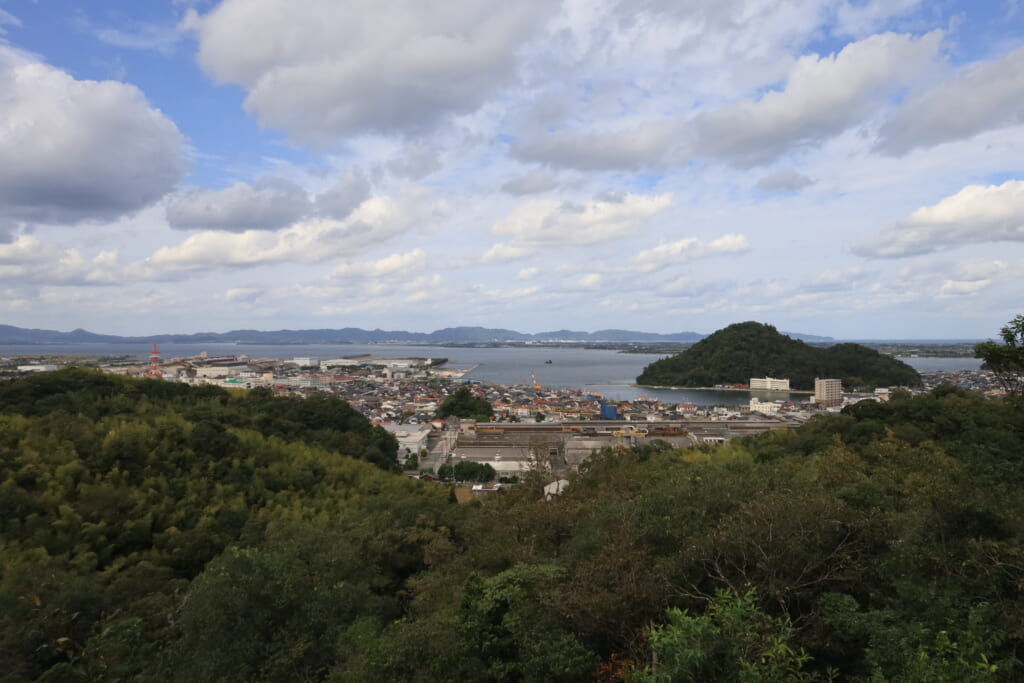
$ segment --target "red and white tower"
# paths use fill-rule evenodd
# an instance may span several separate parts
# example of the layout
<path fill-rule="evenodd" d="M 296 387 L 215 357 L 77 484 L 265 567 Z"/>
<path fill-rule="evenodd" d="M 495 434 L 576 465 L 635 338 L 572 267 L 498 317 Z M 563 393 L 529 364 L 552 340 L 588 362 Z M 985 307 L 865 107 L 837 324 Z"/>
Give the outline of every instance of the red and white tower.
<path fill-rule="evenodd" d="M 163 374 L 160 368 L 161 359 L 159 351 L 156 343 L 154 343 L 150 352 L 149 369 L 147 374 L 150 378 L 159 379 L 163 379 Z"/>

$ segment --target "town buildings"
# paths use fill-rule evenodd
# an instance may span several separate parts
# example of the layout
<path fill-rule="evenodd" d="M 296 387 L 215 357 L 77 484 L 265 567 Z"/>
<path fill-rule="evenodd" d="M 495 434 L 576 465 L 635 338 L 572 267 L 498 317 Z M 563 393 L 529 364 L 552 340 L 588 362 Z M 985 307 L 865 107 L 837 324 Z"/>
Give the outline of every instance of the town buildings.
<path fill-rule="evenodd" d="M 780 408 L 780 404 L 772 401 L 764 402 L 760 401 L 757 397 L 752 397 L 749 403 L 749 408 L 751 412 L 757 412 L 766 415 L 775 415 L 779 413 Z"/>

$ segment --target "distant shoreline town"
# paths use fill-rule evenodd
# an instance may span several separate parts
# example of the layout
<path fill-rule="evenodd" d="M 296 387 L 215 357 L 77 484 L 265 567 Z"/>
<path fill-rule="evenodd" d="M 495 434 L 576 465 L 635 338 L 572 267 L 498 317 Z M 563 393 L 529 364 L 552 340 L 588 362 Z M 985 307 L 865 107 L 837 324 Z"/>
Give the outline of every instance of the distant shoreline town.
<path fill-rule="evenodd" d="M 148 362 L 135 357 L 43 356 L 10 356 L 0 360 L 0 373 L 8 377 L 55 370 L 71 365 L 96 367 L 103 372 L 232 389 L 264 388 L 279 394 L 307 395 L 326 391 L 340 396 L 374 423 L 396 434 L 403 458 L 417 457 L 417 466 L 431 472 L 454 457 L 490 464 L 500 473 L 515 477 L 531 467 L 541 442 L 570 466 L 601 447 L 634 446 L 659 439 L 680 447 L 724 443 L 735 437 L 798 425 L 817 414 L 835 412 L 847 405 L 865 400 L 887 401 L 896 388 L 879 388 L 870 393 L 846 392 L 838 379 L 820 379 L 813 392 L 792 391 L 786 378 L 752 378 L 748 384 L 707 387 L 716 391 L 788 392 L 788 398 L 774 401 L 752 396 L 748 404 L 735 406 L 664 403 L 656 398 L 611 401 L 593 391 L 544 387 L 537 382 L 507 385 L 465 379 L 476 366 L 453 367 L 446 358 L 389 358 L 368 354 L 328 359 L 308 357 L 252 359 L 245 354 L 216 356 L 204 353 L 194 356 L 163 359 L 155 347 Z M 439 405 L 458 388 L 469 384 L 476 395 L 488 401 L 495 413 L 492 423 L 444 422 L 433 417 Z M 1001 395 L 997 383 L 988 371 L 922 373 L 925 392 L 946 381 L 993 396 Z M 792 393 L 808 396 L 806 401 L 793 400 Z"/>

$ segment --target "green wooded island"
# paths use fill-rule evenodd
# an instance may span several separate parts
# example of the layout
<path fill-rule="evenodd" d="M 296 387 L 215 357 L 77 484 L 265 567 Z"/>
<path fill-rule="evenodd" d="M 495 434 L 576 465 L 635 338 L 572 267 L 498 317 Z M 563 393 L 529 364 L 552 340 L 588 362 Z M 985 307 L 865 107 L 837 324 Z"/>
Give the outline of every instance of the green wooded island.
<path fill-rule="evenodd" d="M 653 386 L 706 387 L 722 384 L 748 383 L 751 377 L 769 377 L 788 378 L 794 390 L 813 390 L 815 377 L 841 379 L 845 388 L 872 388 L 882 386 L 899 386 L 916 387 L 921 385 L 920 375 L 909 365 L 859 344 L 843 343 L 824 348 L 814 347 L 778 332 L 773 326 L 750 321 L 731 325 L 716 332 L 680 353 L 648 365 L 637 378 L 637 384 Z"/>

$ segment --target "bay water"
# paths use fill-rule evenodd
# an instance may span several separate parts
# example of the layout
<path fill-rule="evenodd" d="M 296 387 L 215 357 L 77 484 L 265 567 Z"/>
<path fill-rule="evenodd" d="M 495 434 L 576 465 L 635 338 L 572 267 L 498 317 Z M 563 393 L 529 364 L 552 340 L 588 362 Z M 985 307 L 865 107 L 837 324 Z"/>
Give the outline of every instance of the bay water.
<path fill-rule="evenodd" d="M 448 358 L 451 365 L 463 369 L 474 367 L 465 378 L 500 384 L 532 384 L 531 371 L 542 386 L 596 392 L 612 400 L 633 400 L 644 397 L 657 398 L 663 403 L 693 403 L 697 405 L 736 405 L 748 402 L 752 395 L 764 400 L 802 400 L 807 394 L 790 394 L 786 392 L 660 389 L 631 386 L 646 365 L 665 356 L 658 354 L 633 354 L 601 349 L 512 347 L 490 348 L 463 348 L 417 345 L 387 344 L 293 345 L 244 345 L 225 343 L 203 344 L 169 344 L 160 345 L 161 356 L 165 359 L 198 355 L 204 351 L 213 356 L 246 354 L 252 359 L 309 357 L 320 360 L 343 358 L 366 354 L 386 358 Z M 36 345 L 0 346 L 0 357 L 32 355 L 70 356 L 131 356 L 141 359 L 148 358 L 150 346 L 143 344 L 54 344 Z M 981 360 L 972 358 L 900 358 L 920 372 L 978 370 Z"/>

